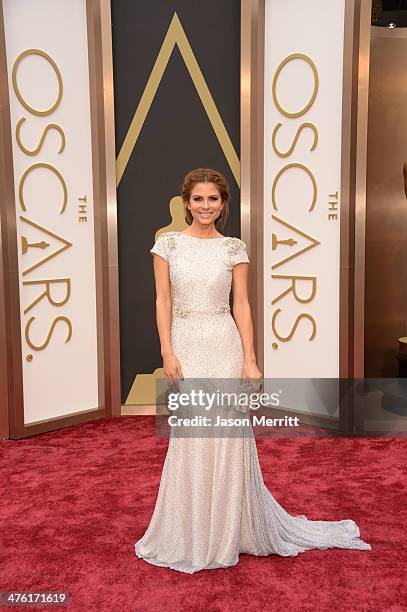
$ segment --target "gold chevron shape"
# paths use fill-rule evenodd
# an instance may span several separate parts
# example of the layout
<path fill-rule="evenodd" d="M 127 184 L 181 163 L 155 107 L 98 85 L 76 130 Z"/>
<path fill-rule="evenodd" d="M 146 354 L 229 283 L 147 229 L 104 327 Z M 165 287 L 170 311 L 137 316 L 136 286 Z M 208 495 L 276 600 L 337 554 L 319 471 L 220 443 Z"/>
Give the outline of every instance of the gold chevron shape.
<path fill-rule="evenodd" d="M 58 255 L 66 249 L 71 247 L 72 243 L 69 242 L 63 238 L 30 220 L 20 215 L 21 220 L 38 229 L 50 236 L 63 243 L 63 246 L 49 255 L 39 261 L 25 270 L 22 274 L 24 276 L 44 263 Z"/>
<path fill-rule="evenodd" d="M 174 14 L 153 68 L 119 153 L 116 163 L 116 185 L 119 185 L 148 113 L 176 43 L 203 105 L 238 186 L 240 187 L 240 162 L 202 73 L 187 37 L 176 12 Z"/>
<path fill-rule="evenodd" d="M 288 261 L 300 255 L 310 249 L 320 244 L 316 239 L 298 229 L 274 215 L 272 215 L 272 219 L 292 230 L 297 234 L 309 240 L 310 244 L 282 260 L 272 266 L 272 270 L 282 265 Z"/>

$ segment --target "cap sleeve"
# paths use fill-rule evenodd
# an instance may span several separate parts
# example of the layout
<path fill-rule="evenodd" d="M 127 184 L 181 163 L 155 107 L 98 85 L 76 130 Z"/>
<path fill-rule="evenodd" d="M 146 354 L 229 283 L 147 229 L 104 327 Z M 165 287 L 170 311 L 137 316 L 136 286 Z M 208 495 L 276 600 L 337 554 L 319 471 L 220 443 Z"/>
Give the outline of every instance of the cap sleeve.
<path fill-rule="evenodd" d="M 246 245 L 244 241 L 238 238 L 234 238 L 232 242 L 230 243 L 229 247 L 229 251 L 231 255 L 231 261 L 232 267 L 240 263 L 250 263 L 250 260 L 248 256 L 247 249 Z"/>
<path fill-rule="evenodd" d="M 153 246 L 150 250 L 150 252 L 152 255 L 156 254 L 168 261 L 168 251 L 166 238 L 165 234 L 160 234 L 158 238 Z"/>

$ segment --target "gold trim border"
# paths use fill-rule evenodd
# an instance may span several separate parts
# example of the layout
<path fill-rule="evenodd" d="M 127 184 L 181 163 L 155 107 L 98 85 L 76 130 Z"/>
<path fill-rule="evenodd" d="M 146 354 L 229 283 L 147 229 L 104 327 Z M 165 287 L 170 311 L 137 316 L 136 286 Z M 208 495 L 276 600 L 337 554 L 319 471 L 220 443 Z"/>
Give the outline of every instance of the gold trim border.
<path fill-rule="evenodd" d="M 259 369 L 264 372 L 264 269 L 263 246 L 263 212 L 264 120 L 264 0 L 241 0 L 241 237 L 246 242 L 251 262 L 249 280 L 249 293 L 254 329 L 254 343 Z"/>

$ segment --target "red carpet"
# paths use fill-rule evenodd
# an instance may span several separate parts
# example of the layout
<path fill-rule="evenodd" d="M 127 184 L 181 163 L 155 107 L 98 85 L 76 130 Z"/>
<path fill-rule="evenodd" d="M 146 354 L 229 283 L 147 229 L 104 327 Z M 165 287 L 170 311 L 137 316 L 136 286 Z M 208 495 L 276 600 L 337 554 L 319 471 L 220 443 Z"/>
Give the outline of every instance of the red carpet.
<path fill-rule="evenodd" d="M 339 550 L 307 551 L 294 558 L 240 556 L 240 563 L 232 568 L 202 571 L 192 576 L 149 565 L 134 555 L 134 543 L 145 532 L 154 503 L 168 440 L 154 436 L 154 417 L 115 417 L 33 437 L 25 440 L 0 442 L 2 466 L 0 513 L 1 535 L 0 562 L 0 590 L 67 590 L 72 603 L 65 609 L 83 611 L 171 610 L 184 611 L 258 610 L 262 607 L 273 610 L 344 610 L 398 611 L 407 609 L 407 518 L 406 495 L 407 471 L 407 441 L 399 439 L 258 439 L 257 444 L 265 482 L 278 501 L 292 514 L 304 513 L 311 519 L 334 520 L 352 518 L 360 525 L 362 538 L 372 544 L 372 551 Z"/>

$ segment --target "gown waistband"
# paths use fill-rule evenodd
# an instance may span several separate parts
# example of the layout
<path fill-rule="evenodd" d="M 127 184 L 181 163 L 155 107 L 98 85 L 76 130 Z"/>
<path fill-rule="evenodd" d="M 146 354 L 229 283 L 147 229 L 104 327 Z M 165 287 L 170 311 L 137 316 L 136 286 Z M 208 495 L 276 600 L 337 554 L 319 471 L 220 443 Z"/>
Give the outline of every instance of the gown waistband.
<path fill-rule="evenodd" d="M 225 304 L 217 306 L 211 307 L 201 308 L 197 307 L 191 308 L 185 305 L 181 304 L 177 302 L 173 302 L 172 307 L 172 315 L 176 317 L 186 317 L 190 315 L 197 314 L 221 314 L 230 312 L 230 304 Z"/>

